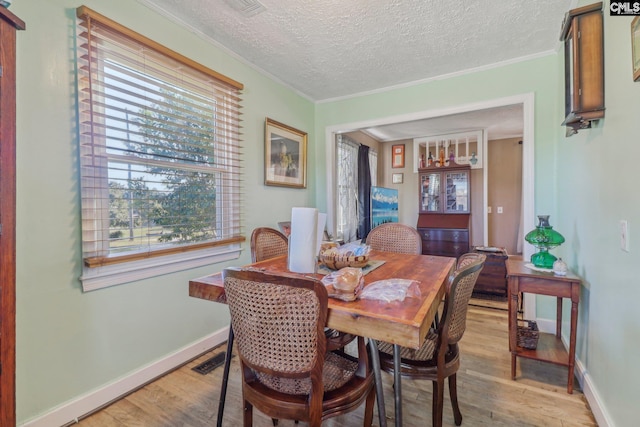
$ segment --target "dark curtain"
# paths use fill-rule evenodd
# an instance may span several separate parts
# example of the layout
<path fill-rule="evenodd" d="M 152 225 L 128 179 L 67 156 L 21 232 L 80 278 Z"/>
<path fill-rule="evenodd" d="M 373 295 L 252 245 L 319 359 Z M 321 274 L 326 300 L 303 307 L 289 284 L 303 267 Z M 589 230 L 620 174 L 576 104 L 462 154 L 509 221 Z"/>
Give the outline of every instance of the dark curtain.
<path fill-rule="evenodd" d="M 358 215 L 358 223 L 357 238 L 364 240 L 368 234 L 371 228 L 371 199 L 371 177 L 369 161 L 369 147 L 365 145 L 360 145 L 358 152 L 358 199 L 357 203 Z"/>

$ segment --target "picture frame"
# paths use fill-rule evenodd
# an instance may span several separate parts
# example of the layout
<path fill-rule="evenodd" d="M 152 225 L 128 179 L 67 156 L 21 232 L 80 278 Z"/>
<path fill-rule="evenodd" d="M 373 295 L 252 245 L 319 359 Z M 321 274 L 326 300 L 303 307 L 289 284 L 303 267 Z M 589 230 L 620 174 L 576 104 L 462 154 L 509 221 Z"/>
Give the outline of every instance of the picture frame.
<path fill-rule="evenodd" d="M 265 185 L 295 188 L 306 188 L 307 182 L 307 133 L 266 117 L 265 124 Z"/>
<path fill-rule="evenodd" d="M 631 41 L 632 51 L 633 81 L 640 81 L 640 16 L 636 16 L 631 23 Z"/>
<path fill-rule="evenodd" d="M 404 168 L 405 164 L 405 144 L 399 144 L 397 145 L 392 145 L 392 168 Z"/>
<path fill-rule="evenodd" d="M 282 222 L 278 222 L 278 224 L 280 231 L 281 232 L 287 237 L 289 237 L 291 232 L 291 221 L 280 221 Z"/>
<path fill-rule="evenodd" d="M 403 173 L 393 173 L 392 176 L 392 183 L 395 184 L 402 184 L 403 182 Z"/>

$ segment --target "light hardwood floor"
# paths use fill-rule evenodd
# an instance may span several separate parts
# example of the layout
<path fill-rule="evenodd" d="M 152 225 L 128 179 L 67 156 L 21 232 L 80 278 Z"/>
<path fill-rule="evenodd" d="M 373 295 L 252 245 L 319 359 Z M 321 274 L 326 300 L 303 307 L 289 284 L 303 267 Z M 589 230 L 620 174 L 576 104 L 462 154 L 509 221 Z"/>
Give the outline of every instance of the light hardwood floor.
<path fill-rule="evenodd" d="M 510 380 L 510 354 L 508 350 L 507 314 L 505 310 L 470 306 L 467 321 L 467 330 L 461 344 L 461 365 L 458 375 L 458 396 L 463 417 L 463 426 L 556 426 L 560 427 L 579 426 L 597 426 L 577 381 L 573 395 L 566 394 L 566 368 L 527 359 L 518 359 L 517 381 Z M 80 427 L 135 427 L 199 427 L 215 425 L 222 372 L 222 366 L 204 376 L 190 369 L 224 349 L 223 345 L 79 422 Z M 431 426 L 431 408 L 432 388 L 430 382 L 402 380 L 404 426 Z M 223 425 L 233 427 L 242 425 L 242 412 L 239 364 L 235 356 L 232 364 Z M 334 427 L 341 426 L 351 427 L 362 426 L 363 407 L 355 412 L 328 420 L 322 425 Z M 386 413 L 389 427 L 394 425 L 392 376 L 383 372 Z M 444 426 L 455 426 L 447 391 L 445 391 Z M 272 421 L 254 409 L 254 427 L 272 427 Z M 279 427 L 297 426 L 293 421 L 280 420 Z M 374 412 L 374 425 L 378 425 L 377 408 Z"/>

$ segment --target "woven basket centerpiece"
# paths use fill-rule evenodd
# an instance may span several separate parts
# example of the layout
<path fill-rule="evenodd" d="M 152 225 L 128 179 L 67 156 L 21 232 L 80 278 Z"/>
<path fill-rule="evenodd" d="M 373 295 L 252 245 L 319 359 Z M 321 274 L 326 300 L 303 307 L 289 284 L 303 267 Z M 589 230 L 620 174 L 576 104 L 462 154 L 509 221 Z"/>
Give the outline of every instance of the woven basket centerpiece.
<path fill-rule="evenodd" d="M 335 245 L 322 247 L 319 257 L 320 262 L 330 269 L 334 270 L 338 270 L 342 268 L 349 267 L 362 268 L 366 266 L 369 260 L 369 246 L 350 243 L 339 247 Z"/>
<path fill-rule="evenodd" d="M 342 255 L 334 253 L 324 253 L 320 255 L 320 261 L 328 268 L 334 270 L 338 270 L 345 267 L 351 267 L 362 268 L 366 266 L 369 259 L 369 255 L 362 255 L 358 256 L 350 255 Z"/>

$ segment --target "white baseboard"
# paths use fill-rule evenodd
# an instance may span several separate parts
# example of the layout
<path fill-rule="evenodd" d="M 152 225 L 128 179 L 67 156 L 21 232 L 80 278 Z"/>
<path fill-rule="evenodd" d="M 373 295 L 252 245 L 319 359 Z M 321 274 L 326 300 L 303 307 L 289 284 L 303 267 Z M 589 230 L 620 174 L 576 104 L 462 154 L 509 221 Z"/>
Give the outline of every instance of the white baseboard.
<path fill-rule="evenodd" d="M 614 427 L 615 425 L 611 419 L 597 390 L 586 368 L 580 359 L 576 357 L 575 368 L 575 374 L 586 399 L 589 405 L 595 419 L 599 427 Z M 536 319 L 540 332 L 555 334 L 556 330 L 556 321 L 547 319 Z M 565 348 L 568 352 L 568 343 L 563 335 L 561 338 Z"/>
<path fill-rule="evenodd" d="M 225 327 L 193 344 L 163 358 L 134 372 L 130 375 L 69 402 L 63 404 L 43 415 L 19 425 L 19 427 L 40 427 L 63 426 L 75 423 L 82 417 L 106 405 L 191 360 L 201 354 L 225 342 L 228 337 L 228 327 Z"/>
<path fill-rule="evenodd" d="M 615 426 L 608 412 L 593 383 L 589 374 L 580 360 L 576 358 L 576 374 L 581 385 L 584 394 L 589 404 L 594 417 L 599 427 L 615 427 Z"/>

